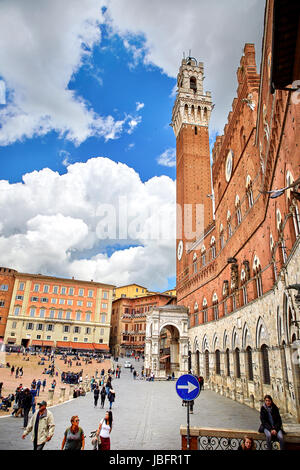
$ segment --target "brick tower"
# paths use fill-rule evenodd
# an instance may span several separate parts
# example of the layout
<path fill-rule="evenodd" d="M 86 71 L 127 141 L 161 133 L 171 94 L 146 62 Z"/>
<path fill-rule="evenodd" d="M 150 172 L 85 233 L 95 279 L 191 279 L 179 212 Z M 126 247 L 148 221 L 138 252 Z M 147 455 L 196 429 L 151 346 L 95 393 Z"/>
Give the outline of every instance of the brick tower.
<path fill-rule="evenodd" d="M 177 194 L 177 279 L 179 279 L 179 274 L 183 274 L 187 260 L 185 254 L 191 244 L 200 237 L 204 230 L 213 220 L 213 211 L 211 193 L 211 175 L 208 126 L 212 107 L 211 92 L 203 93 L 203 64 L 192 57 L 183 59 L 177 78 L 178 91 L 172 114 L 172 125 L 176 138 Z"/>

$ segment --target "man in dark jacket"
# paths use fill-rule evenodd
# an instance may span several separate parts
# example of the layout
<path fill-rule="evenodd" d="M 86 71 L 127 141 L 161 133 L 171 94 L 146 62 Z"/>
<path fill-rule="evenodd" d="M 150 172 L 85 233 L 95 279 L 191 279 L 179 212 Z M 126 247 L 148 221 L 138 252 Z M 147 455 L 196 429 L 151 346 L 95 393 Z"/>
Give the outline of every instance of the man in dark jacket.
<path fill-rule="evenodd" d="M 280 445 L 280 449 L 283 450 L 284 446 L 283 432 L 282 427 L 282 422 L 278 407 L 274 403 L 270 395 L 266 395 L 264 398 L 264 404 L 261 408 L 260 413 L 261 424 L 258 432 L 264 432 L 266 436 L 267 446 L 268 450 L 272 450 L 272 438 L 279 441 Z"/>
<path fill-rule="evenodd" d="M 24 416 L 24 425 L 23 423 L 24 428 L 26 428 L 28 423 L 28 418 L 29 412 L 31 408 L 32 404 L 32 396 L 30 391 L 29 388 L 26 388 L 23 393 L 22 399 L 21 406 L 23 410 Z"/>

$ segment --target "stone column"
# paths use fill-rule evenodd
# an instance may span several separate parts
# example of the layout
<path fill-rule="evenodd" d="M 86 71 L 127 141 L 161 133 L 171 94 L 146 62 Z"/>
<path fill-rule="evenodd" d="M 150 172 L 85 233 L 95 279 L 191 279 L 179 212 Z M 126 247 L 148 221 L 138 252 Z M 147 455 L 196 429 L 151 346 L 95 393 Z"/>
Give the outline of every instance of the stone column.
<path fill-rule="evenodd" d="M 53 405 L 54 393 L 54 389 L 49 389 L 48 391 L 48 395 L 47 406 L 49 406 Z"/>
<path fill-rule="evenodd" d="M 65 389 L 66 391 L 65 387 L 61 387 L 60 390 L 59 404 L 60 403 L 61 403 L 65 401 Z"/>

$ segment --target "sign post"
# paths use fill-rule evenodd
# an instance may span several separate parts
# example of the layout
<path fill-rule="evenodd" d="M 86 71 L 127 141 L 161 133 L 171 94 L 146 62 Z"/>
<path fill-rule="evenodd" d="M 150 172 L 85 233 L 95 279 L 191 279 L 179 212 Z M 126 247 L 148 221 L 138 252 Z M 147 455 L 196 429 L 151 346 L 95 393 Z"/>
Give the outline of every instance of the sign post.
<path fill-rule="evenodd" d="M 190 449 L 190 401 L 194 400 L 199 396 L 200 392 L 200 385 L 198 379 L 194 375 L 190 374 L 185 374 L 178 378 L 176 385 L 176 391 L 181 399 L 187 402 L 187 448 Z"/>

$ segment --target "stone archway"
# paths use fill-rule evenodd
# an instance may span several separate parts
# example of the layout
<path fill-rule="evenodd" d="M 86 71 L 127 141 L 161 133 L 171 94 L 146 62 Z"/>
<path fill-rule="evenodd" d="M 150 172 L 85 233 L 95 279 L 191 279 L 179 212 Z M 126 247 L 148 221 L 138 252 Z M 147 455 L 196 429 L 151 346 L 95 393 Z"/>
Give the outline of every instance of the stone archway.
<path fill-rule="evenodd" d="M 188 372 L 188 312 L 185 307 L 175 306 L 156 307 L 147 317 L 146 329 L 145 352 L 145 367 L 146 373 L 153 372 L 156 378 L 164 378 L 173 372 L 176 378 L 183 374 Z"/>

